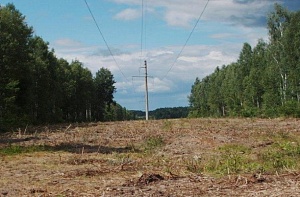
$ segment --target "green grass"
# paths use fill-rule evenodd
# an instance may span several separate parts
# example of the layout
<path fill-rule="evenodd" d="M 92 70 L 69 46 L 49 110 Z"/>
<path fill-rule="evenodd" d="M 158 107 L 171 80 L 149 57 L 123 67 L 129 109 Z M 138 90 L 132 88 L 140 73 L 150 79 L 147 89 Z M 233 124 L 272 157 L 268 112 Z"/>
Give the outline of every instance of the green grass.
<path fill-rule="evenodd" d="M 294 138 L 288 138 L 289 140 L 285 137 L 280 139 L 276 138 L 278 141 L 270 146 L 261 148 L 258 150 L 253 149 L 240 144 L 227 144 L 222 146 L 217 149 L 214 155 L 203 158 L 198 159 L 192 158 L 186 161 L 185 160 L 186 169 L 191 172 L 196 173 L 206 173 L 218 175 L 238 174 L 253 173 L 279 173 L 283 172 L 296 170 L 300 170 L 300 143 L 297 143 Z M 289 139 L 294 139 L 293 142 Z"/>
<path fill-rule="evenodd" d="M 11 155 L 17 155 L 27 153 L 41 152 L 46 151 L 53 151 L 52 147 L 40 145 L 24 146 L 15 145 L 11 145 L 7 147 L 5 147 L 0 149 L 0 155 L 8 156 Z"/>
<path fill-rule="evenodd" d="M 158 148 L 163 146 L 165 143 L 162 137 L 160 136 L 150 136 L 152 137 L 148 137 L 144 142 L 144 143 L 143 147 L 145 152 L 150 152 Z"/>
<path fill-rule="evenodd" d="M 300 163 L 299 165 L 300 155 L 300 145 L 298 142 L 294 142 L 288 141 L 283 141 L 275 143 L 272 147 L 271 147 L 267 149 L 260 154 L 258 156 L 259 159 L 263 165 L 262 165 L 265 170 L 268 171 L 274 172 L 278 172 L 286 170 L 293 170 L 300 169 Z"/>

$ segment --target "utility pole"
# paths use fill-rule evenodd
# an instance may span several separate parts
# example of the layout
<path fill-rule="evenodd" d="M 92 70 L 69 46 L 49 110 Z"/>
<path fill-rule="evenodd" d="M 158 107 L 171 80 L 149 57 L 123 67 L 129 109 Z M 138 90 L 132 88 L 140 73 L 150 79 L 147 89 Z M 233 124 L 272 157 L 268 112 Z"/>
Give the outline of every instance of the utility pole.
<path fill-rule="evenodd" d="M 150 119 L 149 118 L 149 110 L 148 95 L 148 79 L 147 66 L 147 62 L 146 60 L 144 61 L 145 65 L 144 63 L 145 67 L 144 65 L 145 71 L 145 100 L 146 108 L 145 106 L 146 120 Z"/>
<path fill-rule="evenodd" d="M 147 65 L 147 61 L 145 60 L 144 62 L 144 66 L 139 67 L 145 69 L 145 75 L 143 76 L 132 76 L 133 78 L 136 77 L 144 77 L 145 79 L 145 116 L 146 120 L 149 120 L 149 104 L 148 89 L 148 79 L 149 75 L 148 77 Z"/>

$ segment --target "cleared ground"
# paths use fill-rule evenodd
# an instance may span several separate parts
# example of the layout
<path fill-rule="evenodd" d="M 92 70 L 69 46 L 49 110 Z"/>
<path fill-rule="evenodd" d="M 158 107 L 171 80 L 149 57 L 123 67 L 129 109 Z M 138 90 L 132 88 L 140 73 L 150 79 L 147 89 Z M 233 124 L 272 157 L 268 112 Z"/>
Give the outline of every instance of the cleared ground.
<path fill-rule="evenodd" d="M 0 196 L 300 196 L 300 173 L 298 161 L 300 157 L 300 120 L 296 119 L 181 119 L 177 120 L 137 121 L 104 123 L 61 125 L 29 128 L 0 136 Z"/>

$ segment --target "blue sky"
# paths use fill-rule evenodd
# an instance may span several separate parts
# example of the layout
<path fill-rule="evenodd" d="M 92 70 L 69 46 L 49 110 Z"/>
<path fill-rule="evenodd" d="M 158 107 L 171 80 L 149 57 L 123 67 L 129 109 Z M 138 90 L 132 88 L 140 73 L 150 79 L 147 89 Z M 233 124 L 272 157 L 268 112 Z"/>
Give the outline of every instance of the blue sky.
<path fill-rule="evenodd" d="M 165 107 L 188 106 L 188 96 L 196 77 L 202 78 L 213 72 L 216 67 L 236 61 L 243 45 L 246 41 L 254 47 L 260 37 L 268 42 L 268 33 L 266 27 L 266 16 L 272 9 L 275 2 L 279 3 L 290 10 L 300 10 L 300 0 L 210 0 L 195 30 L 179 58 L 174 62 L 187 39 L 208 0 L 87 0 L 98 24 L 113 54 L 114 59 L 110 54 L 89 12 L 84 0 L 1 0 L 0 4 L 13 3 L 20 12 L 26 16 L 27 23 L 34 28 L 34 33 L 49 43 L 50 48 L 54 49 L 57 56 L 71 61 L 76 59 L 80 61 L 95 74 L 101 67 L 108 68 L 113 74 L 115 78 L 117 91 L 115 95 L 115 100 L 127 109 L 144 110 L 144 80 L 135 76 L 142 76 L 144 71 L 140 69 L 146 59 L 148 63 L 149 83 L 149 104 L 150 110 Z M 142 19 L 144 19 L 143 34 L 141 34 Z M 142 17 L 142 1 L 144 10 Z"/>

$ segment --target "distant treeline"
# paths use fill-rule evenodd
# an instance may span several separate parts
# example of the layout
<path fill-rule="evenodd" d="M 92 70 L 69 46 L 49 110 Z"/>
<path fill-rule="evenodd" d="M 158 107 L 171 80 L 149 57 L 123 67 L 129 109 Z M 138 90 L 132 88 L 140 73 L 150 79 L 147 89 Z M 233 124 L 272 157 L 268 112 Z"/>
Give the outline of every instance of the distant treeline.
<path fill-rule="evenodd" d="M 54 51 L 48 48 L 48 44 L 40 37 L 33 35 L 33 28 L 27 25 L 25 18 L 11 3 L 0 8 L 0 131 L 6 131 L 11 128 L 15 128 L 25 126 L 28 124 L 45 124 L 63 122 L 100 121 L 127 120 L 132 118 L 132 114 L 113 100 L 113 95 L 116 91 L 114 78 L 110 71 L 104 68 L 99 69 L 95 76 L 80 62 L 76 60 L 70 63 L 63 59 L 58 59 L 55 55 Z"/>
<path fill-rule="evenodd" d="M 247 43 L 245 43 L 236 62 L 216 68 L 212 74 L 202 79 L 197 78 L 193 86 L 189 97 L 189 101 L 191 109 L 190 113 L 190 117 L 199 117 L 214 116 L 218 117 L 231 116 L 256 117 L 270 117 L 287 116 L 300 117 L 300 11 L 294 12 L 289 11 L 278 4 L 275 4 L 274 9 L 268 16 L 267 26 L 269 33 L 269 43 L 260 39 L 254 49 Z"/>
<path fill-rule="evenodd" d="M 150 119 L 172 119 L 183 118 L 187 118 L 189 113 L 189 107 L 175 107 L 171 108 L 159 108 L 155 110 L 151 111 L 149 111 L 149 115 Z M 144 119 L 145 117 L 145 111 L 131 110 L 131 114 L 133 114 L 133 118 L 136 119 Z"/>

